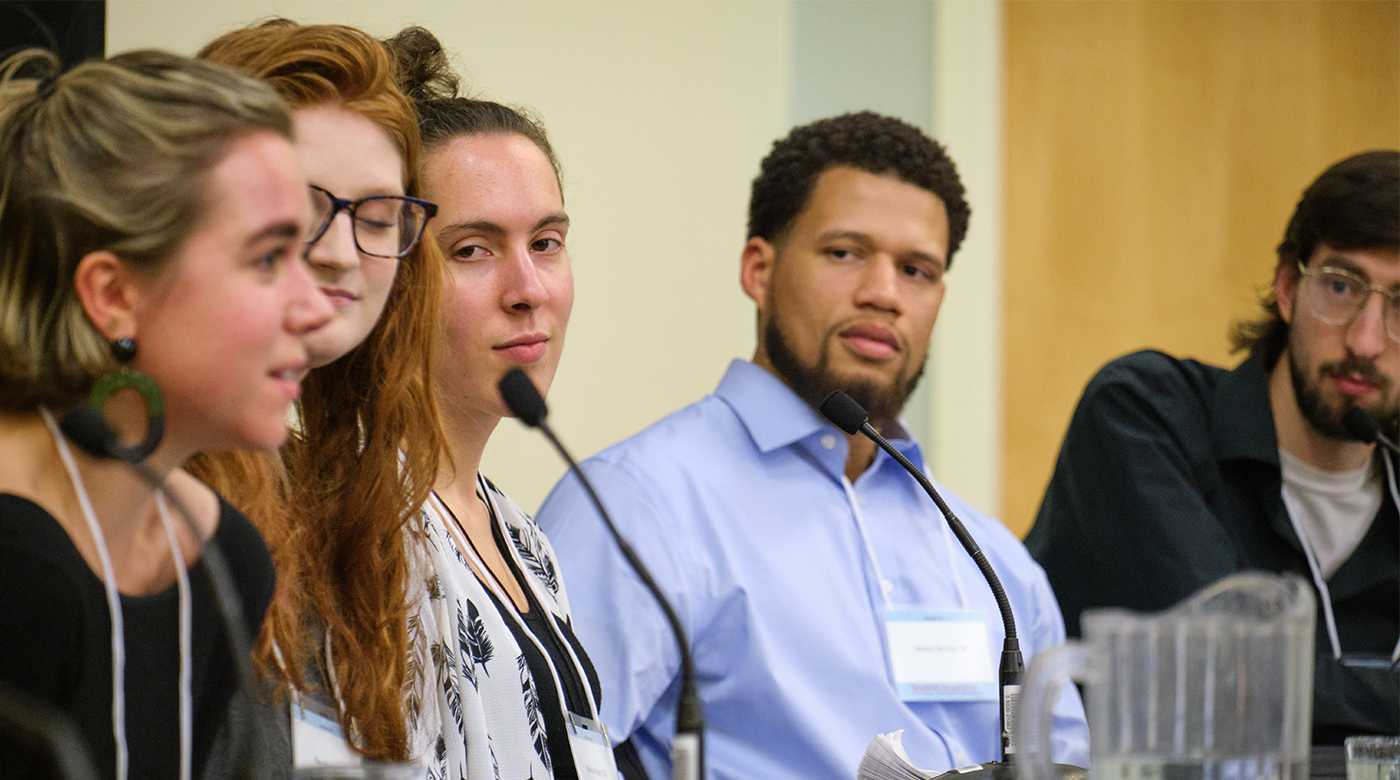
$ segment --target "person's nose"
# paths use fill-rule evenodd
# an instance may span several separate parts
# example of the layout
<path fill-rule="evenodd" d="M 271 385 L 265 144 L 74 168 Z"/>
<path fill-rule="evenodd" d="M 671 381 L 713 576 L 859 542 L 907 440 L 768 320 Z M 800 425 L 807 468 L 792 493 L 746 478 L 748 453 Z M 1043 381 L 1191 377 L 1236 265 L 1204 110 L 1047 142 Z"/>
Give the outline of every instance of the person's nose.
<path fill-rule="evenodd" d="M 544 305 L 549 299 L 548 291 L 542 282 L 539 269 L 526 246 L 510 252 L 505 261 L 507 278 L 503 293 L 503 304 L 506 309 L 517 311 L 530 311 Z"/>
<path fill-rule="evenodd" d="M 855 291 L 855 304 L 859 307 L 869 307 L 898 314 L 901 310 L 898 292 L 899 272 L 894 258 L 881 254 L 871 259 L 860 271 L 861 276 Z"/>
<path fill-rule="evenodd" d="M 287 277 L 288 293 L 288 302 L 285 321 L 286 331 L 296 335 L 304 335 L 314 331 L 329 322 L 334 315 L 333 306 L 314 278 L 309 262 L 298 259 L 291 262 Z"/>
<path fill-rule="evenodd" d="M 320 278 L 333 277 L 357 267 L 361 261 L 360 255 L 354 239 L 352 218 L 349 212 L 342 210 L 333 217 L 325 232 L 311 245 L 306 253 L 306 259 L 313 273 Z"/>
<path fill-rule="evenodd" d="M 1386 348 L 1388 337 L 1385 330 L 1385 309 L 1390 304 L 1385 296 L 1373 290 L 1354 319 L 1348 326 L 1346 334 L 1346 346 L 1351 353 L 1362 358 L 1374 359 L 1380 356 Z"/>

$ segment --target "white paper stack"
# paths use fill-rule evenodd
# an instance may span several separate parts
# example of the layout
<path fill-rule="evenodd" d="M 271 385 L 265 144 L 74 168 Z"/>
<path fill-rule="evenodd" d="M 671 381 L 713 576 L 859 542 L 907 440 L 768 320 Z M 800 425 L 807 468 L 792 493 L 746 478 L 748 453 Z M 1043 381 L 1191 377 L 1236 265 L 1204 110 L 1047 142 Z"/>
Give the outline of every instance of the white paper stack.
<path fill-rule="evenodd" d="M 870 743 L 858 769 L 857 780 L 933 780 L 939 773 L 919 769 L 913 766 L 902 745 L 902 730 L 891 733 L 879 735 Z"/>

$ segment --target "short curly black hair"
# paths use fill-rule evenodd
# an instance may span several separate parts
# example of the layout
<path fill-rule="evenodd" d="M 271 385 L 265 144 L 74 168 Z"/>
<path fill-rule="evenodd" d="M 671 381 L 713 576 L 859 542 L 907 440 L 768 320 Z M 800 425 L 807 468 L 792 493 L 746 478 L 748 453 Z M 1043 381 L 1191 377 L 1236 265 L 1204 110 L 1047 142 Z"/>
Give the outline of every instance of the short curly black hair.
<path fill-rule="evenodd" d="M 943 202 L 949 222 L 948 265 L 965 236 L 970 213 L 962 182 L 944 147 L 915 127 L 898 119 L 866 111 L 824 119 L 794 129 L 785 137 L 775 142 L 753 183 L 749 209 L 748 236 L 776 242 L 806 206 L 820 174 L 833 166 L 849 166 L 878 175 L 892 174 L 903 181 L 929 191 Z"/>

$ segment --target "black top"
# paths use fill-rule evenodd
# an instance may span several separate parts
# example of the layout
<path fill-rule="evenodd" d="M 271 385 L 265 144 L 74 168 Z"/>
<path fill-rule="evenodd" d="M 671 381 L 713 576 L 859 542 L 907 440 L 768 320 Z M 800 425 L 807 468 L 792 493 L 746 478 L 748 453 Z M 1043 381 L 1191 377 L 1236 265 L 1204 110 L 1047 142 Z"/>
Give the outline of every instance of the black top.
<path fill-rule="evenodd" d="M 71 715 L 87 744 L 100 777 L 115 777 L 115 746 L 112 729 L 111 622 L 103 581 L 89 567 L 60 525 L 43 508 L 24 498 L 0 492 L 0 680 Z M 177 585 L 150 596 L 121 596 L 126 650 L 126 724 L 130 778 L 178 778 L 180 744 L 178 675 L 180 659 Z M 191 567 L 193 738 L 194 775 L 200 776 L 215 735 L 224 720 L 237 678 L 202 560 Z M 224 554 L 241 601 L 250 634 L 256 635 L 273 592 L 274 570 L 268 550 L 253 526 L 236 510 L 221 500 L 219 522 L 214 538 Z M 6 778 L 45 777 L 54 771 L 35 751 L 0 732 L 0 765 Z"/>
<path fill-rule="evenodd" d="M 1070 636 L 1080 636 L 1080 612 L 1089 607 L 1116 606 L 1142 611 L 1161 611 L 1223 577 L 1244 570 L 1296 573 L 1312 583 L 1310 570 L 1283 503 L 1281 470 L 1263 355 L 1255 354 L 1233 371 L 1152 352 L 1139 352 L 1111 362 L 1091 380 L 1073 417 L 1027 547 L 1045 569 L 1063 611 Z M 1400 518 L 1389 490 L 1360 547 L 1327 579 L 1344 657 L 1360 654 L 1389 657 L 1400 632 Z M 1325 627 L 1318 625 L 1315 669 L 1314 744 L 1338 743 L 1350 734 L 1393 734 L 1400 730 L 1400 698 L 1395 671 L 1359 667 L 1334 660 Z"/>
<path fill-rule="evenodd" d="M 513 618 L 517 613 L 513 605 L 503 603 L 490 587 L 485 589 L 503 620 L 510 629 L 524 657 L 531 675 L 537 682 L 535 687 L 540 699 L 540 710 L 544 718 L 551 764 L 556 780 L 577 780 L 577 775 L 570 746 L 565 711 L 596 720 L 590 710 L 585 685 L 591 687 L 594 700 L 601 706 L 601 689 L 591 661 L 573 633 L 570 623 L 555 619 L 539 604 L 527 580 L 516 566 L 493 509 L 488 501 L 494 541 L 525 594 L 530 608 L 528 613 L 518 615 L 524 622 L 524 628 Z M 556 673 L 565 695 L 565 706 L 561 706 L 552 680 Z M 563 643 L 569 643 L 583 667 L 586 683 Z M 548 657 L 540 652 L 539 646 L 543 646 Z"/>

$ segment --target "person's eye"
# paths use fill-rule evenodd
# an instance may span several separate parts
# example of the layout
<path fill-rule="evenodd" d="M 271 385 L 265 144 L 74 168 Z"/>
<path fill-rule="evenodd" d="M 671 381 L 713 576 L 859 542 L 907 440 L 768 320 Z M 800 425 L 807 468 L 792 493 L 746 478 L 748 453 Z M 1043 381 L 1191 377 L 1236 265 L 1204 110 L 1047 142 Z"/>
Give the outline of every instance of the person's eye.
<path fill-rule="evenodd" d="M 257 270 L 269 272 L 274 271 L 279 267 L 289 254 L 291 250 L 286 246 L 278 246 L 256 257 L 254 261 L 254 265 Z"/>
<path fill-rule="evenodd" d="M 539 253 L 547 253 L 555 251 L 562 247 L 562 242 L 555 238 L 546 237 L 537 239 L 531 243 L 530 248 L 532 252 Z"/>
<path fill-rule="evenodd" d="M 854 259 L 858 256 L 856 250 L 846 247 L 830 247 L 823 251 L 827 256 L 835 260 L 842 261 Z"/>
<path fill-rule="evenodd" d="M 451 259 L 462 261 L 479 260 L 487 254 L 487 250 L 482 246 L 474 244 L 468 244 L 457 247 L 450 254 Z"/>
<path fill-rule="evenodd" d="M 373 233 L 382 233 L 396 228 L 396 222 L 366 218 L 356 218 L 357 230 L 362 231 L 367 231 Z"/>
<path fill-rule="evenodd" d="M 1359 294 L 1363 286 L 1359 281 L 1336 274 L 1324 274 L 1322 278 L 1324 290 L 1331 295 L 1339 297 L 1352 297 Z"/>

